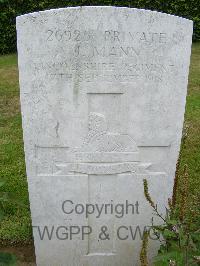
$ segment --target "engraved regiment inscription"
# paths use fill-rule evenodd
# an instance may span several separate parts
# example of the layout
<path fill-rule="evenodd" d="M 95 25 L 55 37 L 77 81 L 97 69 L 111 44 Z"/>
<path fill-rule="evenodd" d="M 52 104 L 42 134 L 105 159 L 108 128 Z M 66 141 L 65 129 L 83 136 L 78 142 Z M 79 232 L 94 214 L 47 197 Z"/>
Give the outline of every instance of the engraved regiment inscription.
<path fill-rule="evenodd" d="M 38 266 L 115 266 L 134 266 L 140 265 L 139 255 L 142 242 L 142 231 L 151 224 L 152 211 L 145 199 L 143 191 L 143 178 L 147 179 L 150 192 L 160 211 L 164 214 L 168 199 L 171 195 L 177 159 L 179 152 L 183 122 L 192 34 L 192 22 L 186 19 L 153 11 L 116 7 L 88 7 L 64 8 L 32 13 L 17 17 L 17 34 L 20 92 L 26 165 L 36 258 Z M 88 216 L 82 215 L 82 206 L 97 206 L 102 214 L 97 217 L 91 212 Z M 149 258 L 151 261 L 159 246 L 158 241 L 152 240 L 149 243 Z M 114 204 L 116 213 L 122 211 L 124 202 L 129 203 L 123 215 L 115 216 L 112 211 L 103 213 L 101 209 L 106 206 L 112 210 Z M 77 204 L 76 212 L 62 211 L 63 202 Z M 130 211 L 134 202 L 138 203 L 138 212 L 134 214 Z M 54 235 L 54 228 L 60 229 Z M 155 220 L 158 224 L 163 221 Z"/>

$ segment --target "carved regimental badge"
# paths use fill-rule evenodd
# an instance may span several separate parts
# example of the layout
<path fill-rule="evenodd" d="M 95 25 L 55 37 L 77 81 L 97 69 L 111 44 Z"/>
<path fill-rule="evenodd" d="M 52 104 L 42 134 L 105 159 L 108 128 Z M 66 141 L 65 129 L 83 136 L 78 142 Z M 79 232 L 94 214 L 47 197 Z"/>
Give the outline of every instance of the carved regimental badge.
<path fill-rule="evenodd" d="M 125 134 L 121 134 L 109 132 L 108 133 L 106 117 L 100 113 L 90 112 L 88 119 L 88 133 L 84 140 L 82 146 L 69 151 L 69 162 L 55 162 L 55 170 L 54 174 L 57 175 L 85 174 L 100 175 L 118 174 L 125 173 L 134 173 L 143 174 L 147 173 L 152 174 L 156 174 L 148 171 L 152 163 L 144 163 L 140 161 L 139 150 L 135 142 L 129 135 Z M 160 172 L 157 174 L 161 174 Z"/>

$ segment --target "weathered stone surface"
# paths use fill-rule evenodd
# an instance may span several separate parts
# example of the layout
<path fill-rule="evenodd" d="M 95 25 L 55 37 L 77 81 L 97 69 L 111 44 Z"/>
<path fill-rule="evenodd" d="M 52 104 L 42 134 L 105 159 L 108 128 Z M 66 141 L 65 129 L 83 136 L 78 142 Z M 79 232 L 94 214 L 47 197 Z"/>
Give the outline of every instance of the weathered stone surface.
<path fill-rule="evenodd" d="M 150 192 L 153 198 L 159 205 L 160 210 L 164 213 L 167 200 L 171 193 L 176 163 L 179 151 L 184 116 L 192 31 L 192 22 L 185 19 L 156 12 L 127 8 L 105 7 L 77 7 L 33 13 L 17 17 L 18 49 L 22 114 L 26 162 L 32 217 L 37 263 L 42 266 L 103 265 L 140 265 L 138 260 L 141 242 L 137 226 L 143 231 L 143 227 L 151 224 L 152 211 L 143 196 L 143 177 L 148 179 Z M 107 226 L 110 240 L 102 240 L 100 235 L 102 226 Z M 89 204 L 95 204 L 94 214 L 85 214 L 83 207 Z M 48 240 L 47 235 L 41 236 L 38 231 L 43 231 L 45 225 L 52 234 L 52 239 Z M 80 233 L 70 236 L 70 226 L 80 226 Z M 157 241 L 151 240 L 150 257 L 156 252 Z M 93 231 L 88 235 L 81 236 L 82 229 L 89 230 L 88 225 Z M 103 206 L 102 213 L 98 216 L 97 206 Z M 67 214 L 76 204 L 80 204 L 71 214 Z M 124 215 L 122 215 L 122 207 L 119 203 L 124 203 Z M 78 232 L 78 228 L 71 227 L 71 230 Z M 134 204 L 134 208 L 126 204 Z M 90 206 L 90 213 L 94 209 Z"/>

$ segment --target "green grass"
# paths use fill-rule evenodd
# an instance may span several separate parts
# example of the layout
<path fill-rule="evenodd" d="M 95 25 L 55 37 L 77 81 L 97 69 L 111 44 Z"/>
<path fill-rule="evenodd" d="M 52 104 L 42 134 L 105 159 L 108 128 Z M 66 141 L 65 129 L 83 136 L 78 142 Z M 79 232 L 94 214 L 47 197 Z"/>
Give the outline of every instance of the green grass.
<path fill-rule="evenodd" d="M 192 53 L 190 69 L 188 91 L 186 109 L 185 118 L 186 138 L 184 143 L 181 147 L 181 158 L 179 171 L 178 194 L 178 201 L 180 201 L 182 192 L 184 190 L 182 180 L 181 182 L 181 177 L 185 165 L 189 166 L 188 167 L 189 181 L 189 191 L 187 201 L 187 205 L 188 207 L 186 212 L 188 212 L 190 216 L 191 226 L 193 229 L 195 231 L 200 229 L 200 195 L 199 191 L 200 187 L 200 43 L 194 43 L 192 47 Z M 200 248 L 200 242 L 199 245 L 199 250 Z"/>
<path fill-rule="evenodd" d="M 12 192 L 28 207 L 21 207 L 10 204 L 5 204 L 6 217 L 0 225 L 0 238 L 1 242 L 25 242 L 31 240 L 31 227 L 26 176 L 25 169 L 23 146 L 20 109 L 19 102 L 19 90 L 17 68 L 17 58 L 15 54 L 14 55 L 0 56 L 0 179 L 5 179 L 7 182 L 4 190 Z M 199 196 L 200 178 L 200 43 L 194 43 L 192 49 L 192 56 L 189 80 L 189 89 L 188 93 L 185 120 L 185 124 L 188 128 L 186 141 L 182 148 L 182 153 L 180 169 L 181 174 L 183 167 L 186 162 L 189 168 L 190 182 L 190 186 L 189 199 L 195 203 L 200 202 Z M 200 219 L 196 219 L 196 224 L 200 223 Z M 181 181 L 178 188 L 181 192 Z"/>
<path fill-rule="evenodd" d="M 1 190 L 11 192 L 16 195 L 19 201 L 25 205 L 25 207 L 21 207 L 16 204 L 7 203 L 5 206 L 6 217 L 0 225 L 0 240 L 4 242 L 27 242 L 31 237 L 31 230 L 30 215 L 28 199 L 27 184 L 25 170 L 24 156 L 22 136 L 21 117 L 20 113 L 19 96 L 18 74 L 17 69 L 17 59 L 16 55 L 0 56 L 0 180 L 2 179 L 6 180 L 6 185 L 1 188 Z"/>

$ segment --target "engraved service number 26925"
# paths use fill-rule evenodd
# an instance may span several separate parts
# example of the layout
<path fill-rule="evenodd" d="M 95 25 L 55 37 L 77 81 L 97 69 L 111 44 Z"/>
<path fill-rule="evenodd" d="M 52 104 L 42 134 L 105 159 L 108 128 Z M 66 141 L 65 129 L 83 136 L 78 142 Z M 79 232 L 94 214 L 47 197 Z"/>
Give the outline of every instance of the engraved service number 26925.
<path fill-rule="evenodd" d="M 67 30 L 52 30 L 50 29 L 46 31 L 47 36 L 46 40 L 49 41 L 57 40 L 58 41 L 86 41 L 90 39 L 91 37 L 91 32 L 85 31 L 82 32 L 78 30 L 71 30 L 73 31 Z"/>

